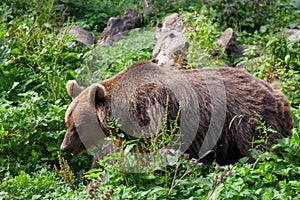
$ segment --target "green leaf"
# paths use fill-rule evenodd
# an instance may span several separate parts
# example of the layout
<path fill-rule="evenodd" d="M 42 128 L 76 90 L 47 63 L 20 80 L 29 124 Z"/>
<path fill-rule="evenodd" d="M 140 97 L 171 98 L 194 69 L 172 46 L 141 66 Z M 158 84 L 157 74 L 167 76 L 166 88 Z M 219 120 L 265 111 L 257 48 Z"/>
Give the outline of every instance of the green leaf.
<path fill-rule="evenodd" d="M 17 55 L 21 55 L 21 53 L 20 49 L 16 48 L 12 49 L 11 52 L 10 50 L 11 54 Z"/>

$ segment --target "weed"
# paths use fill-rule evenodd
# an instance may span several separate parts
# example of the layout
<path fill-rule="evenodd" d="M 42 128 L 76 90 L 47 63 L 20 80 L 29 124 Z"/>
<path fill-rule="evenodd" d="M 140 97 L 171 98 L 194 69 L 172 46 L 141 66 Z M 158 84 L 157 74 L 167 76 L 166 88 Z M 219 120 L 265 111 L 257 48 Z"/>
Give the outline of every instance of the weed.
<path fill-rule="evenodd" d="M 258 132 L 257 138 L 253 139 L 252 145 L 257 145 L 262 144 L 267 147 L 268 142 L 268 138 L 270 135 L 271 134 L 275 134 L 278 132 L 271 127 L 267 127 L 266 124 L 266 122 L 259 119 L 254 118 L 250 118 L 250 120 L 256 121 L 257 125 L 256 129 Z M 254 148 L 254 146 L 251 147 Z M 266 149 L 267 151 L 269 150 L 267 149 Z"/>
<path fill-rule="evenodd" d="M 70 168 L 69 164 L 68 163 L 66 159 L 65 161 L 64 157 L 61 157 L 59 153 L 58 155 L 59 166 L 61 168 L 59 169 L 55 166 L 57 165 L 54 165 L 55 171 L 59 174 L 66 184 L 68 184 L 72 190 L 76 190 L 76 187 L 74 179 L 74 174 Z"/>
<path fill-rule="evenodd" d="M 224 65 L 223 61 L 221 61 L 221 58 L 226 56 L 222 52 L 220 47 L 217 41 L 217 37 L 220 33 L 217 28 L 216 24 L 215 24 L 208 18 L 206 9 L 203 9 L 199 12 L 196 11 L 192 12 L 185 12 L 183 20 L 185 21 L 190 28 L 186 29 L 187 40 L 189 44 L 188 55 L 187 54 L 188 65 L 190 68 L 193 67 L 199 68 L 206 67 L 212 67 L 217 66 Z M 217 55 L 219 56 L 213 56 L 213 54 Z"/>

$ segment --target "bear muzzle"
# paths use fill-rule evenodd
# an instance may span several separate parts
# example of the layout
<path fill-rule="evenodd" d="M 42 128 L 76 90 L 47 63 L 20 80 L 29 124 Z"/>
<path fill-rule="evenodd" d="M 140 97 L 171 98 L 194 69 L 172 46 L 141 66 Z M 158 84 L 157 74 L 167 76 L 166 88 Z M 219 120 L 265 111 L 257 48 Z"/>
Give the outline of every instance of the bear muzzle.
<path fill-rule="evenodd" d="M 63 144 L 61 144 L 60 149 L 62 151 L 68 153 L 70 153 L 70 148 L 67 146 Z"/>
<path fill-rule="evenodd" d="M 61 145 L 60 150 L 66 153 L 72 154 L 70 155 L 73 156 L 77 153 L 73 153 L 69 147 Z"/>
<path fill-rule="evenodd" d="M 60 148 L 60 150 L 66 153 L 68 153 L 72 155 L 72 156 L 80 153 L 81 152 L 86 151 L 86 149 L 80 140 L 73 141 L 71 142 L 69 141 L 64 139 L 64 140 L 61 145 Z"/>

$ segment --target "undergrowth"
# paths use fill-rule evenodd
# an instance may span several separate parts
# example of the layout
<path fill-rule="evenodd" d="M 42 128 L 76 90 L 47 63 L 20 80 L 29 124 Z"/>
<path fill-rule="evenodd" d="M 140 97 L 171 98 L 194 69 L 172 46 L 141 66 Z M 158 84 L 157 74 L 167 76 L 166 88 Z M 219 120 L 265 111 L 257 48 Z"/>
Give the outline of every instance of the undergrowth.
<path fill-rule="evenodd" d="M 168 151 L 163 153 L 174 163 L 147 173 L 124 173 L 109 162 L 100 161 L 101 168 L 88 171 L 92 156 L 85 154 L 72 157 L 63 153 L 58 157 L 59 147 L 65 131 L 64 116 L 67 106 L 70 102 L 64 84 L 71 79 L 80 78 L 87 84 L 108 78 L 138 60 L 150 60 L 155 39 L 151 32 L 143 29 L 134 31 L 109 48 L 94 48 L 94 46 L 77 46 L 72 37 L 62 40 L 55 38 L 61 27 L 73 24 L 80 25 L 97 35 L 103 30 L 109 17 L 121 14 L 128 7 L 140 9 L 140 1 L 69 1 L 65 0 L 37 1 L 4 0 L 0 4 L 0 173 L 0 199 L 87 199 L 91 198 L 114 199 L 268 199 L 300 199 L 300 127 L 300 81 L 299 42 L 291 42 L 277 32 L 285 28 L 299 28 L 298 14 L 300 9 L 298 1 L 293 0 L 275 1 L 244 1 L 245 7 L 241 7 L 238 1 L 178 1 L 178 5 L 171 1 L 154 1 L 156 16 L 145 21 L 145 26 L 155 24 L 170 12 L 164 9 L 168 3 L 173 8 L 169 10 L 175 12 L 182 7 L 192 28 L 187 33 L 191 44 L 188 56 L 190 67 L 201 67 L 221 64 L 232 61 L 222 54 L 216 45 L 215 40 L 224 29 L 231 25 L 237 31 L 238 43 L 254 45 L 258 48 L 247 48 L 243 60 L 232 60 L 234 65 L 241 61 L 249 72 L 269 82 L 276 81 L 280 83 L 280 87 L 290 101 L 295 125 L 291 137 L 281 139 L 267 152 L 261 152 L 255 149 L 251 152 L 257 161 L 250 165 L 245 157 L 233 165 L 221 166 L 216 164 L 204 164 L 195 159 L 187 159 L 187 155 L 175 156 L 176 152 Z M 247 8 L 268 9 L 270 13 L 258 13 Z M 127 141 L 127 153 L 133 145 L 135 141 Z M 259 124 L 263 133 L 270 131 L 266 126 Z M 230 15 L 228 8 L 236 9 L 235 15 Z M 83 177 L 88 180 L 88 186 L 83 185 Z M 195 8 L 192 12 L 187 8 L 191 5 Z M 250 2 L 262 2 L 256 6 Z M 89 69 L 91 74 L 86 73 L 84 69 Z M 217 53 L 217 57 L 210 56 Z M 208 9 L 204 10 L 203 5 Z"/>
<path fill-rule="evenodd" d="M 252 153 L 256 160 L 254 164 L 247 163 L 247 158 L 243 158 L 234 165 L 220 166 L 216 163 L 212 165 L 204 164 L 195 159 L 188 160 L 186 155 L 176 157 L 176 161 L 173 166 L 168 166 L 156 170 L 150 173 L 125 173 L 117 169 L 113 165 L 105 163 L 100 163 L 105 170 L 99 169 L 89 171 L 88 176 L 97 183 L 91 181 L 90 186 L 86 187 L 93 193 L 93 197 L 102 195 L 108 188 L 112 188 L 114 192 L 110 197 L 113 199 L 123 198 L 134 199 L 194 199 L 208 199 L 206 198 L 218 199 L 296 199 L 300 197 L 299 190 L 300 186 L 298 181 L 300 177 L 300 139 L 300 134 L 299 129 L 293 129 L 293 134 L 291 138 L 286 138 L 279 140 L 278 144 L 272 147 L 271 152 L 260 152 L 254 149 Z M 170 151 L 167 156 L 175 157 Z"/>

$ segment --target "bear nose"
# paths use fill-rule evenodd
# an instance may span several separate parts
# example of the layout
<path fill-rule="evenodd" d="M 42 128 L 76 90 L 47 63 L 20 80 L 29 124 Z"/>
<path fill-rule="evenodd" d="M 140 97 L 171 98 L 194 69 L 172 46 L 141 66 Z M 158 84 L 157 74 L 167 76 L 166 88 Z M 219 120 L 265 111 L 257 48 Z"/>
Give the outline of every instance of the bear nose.
<path fill-rule="evenodd" d="M 66 146 L 61 145 L 60 150 L 64 152 L 69 153 L 70 149 Z"/>

